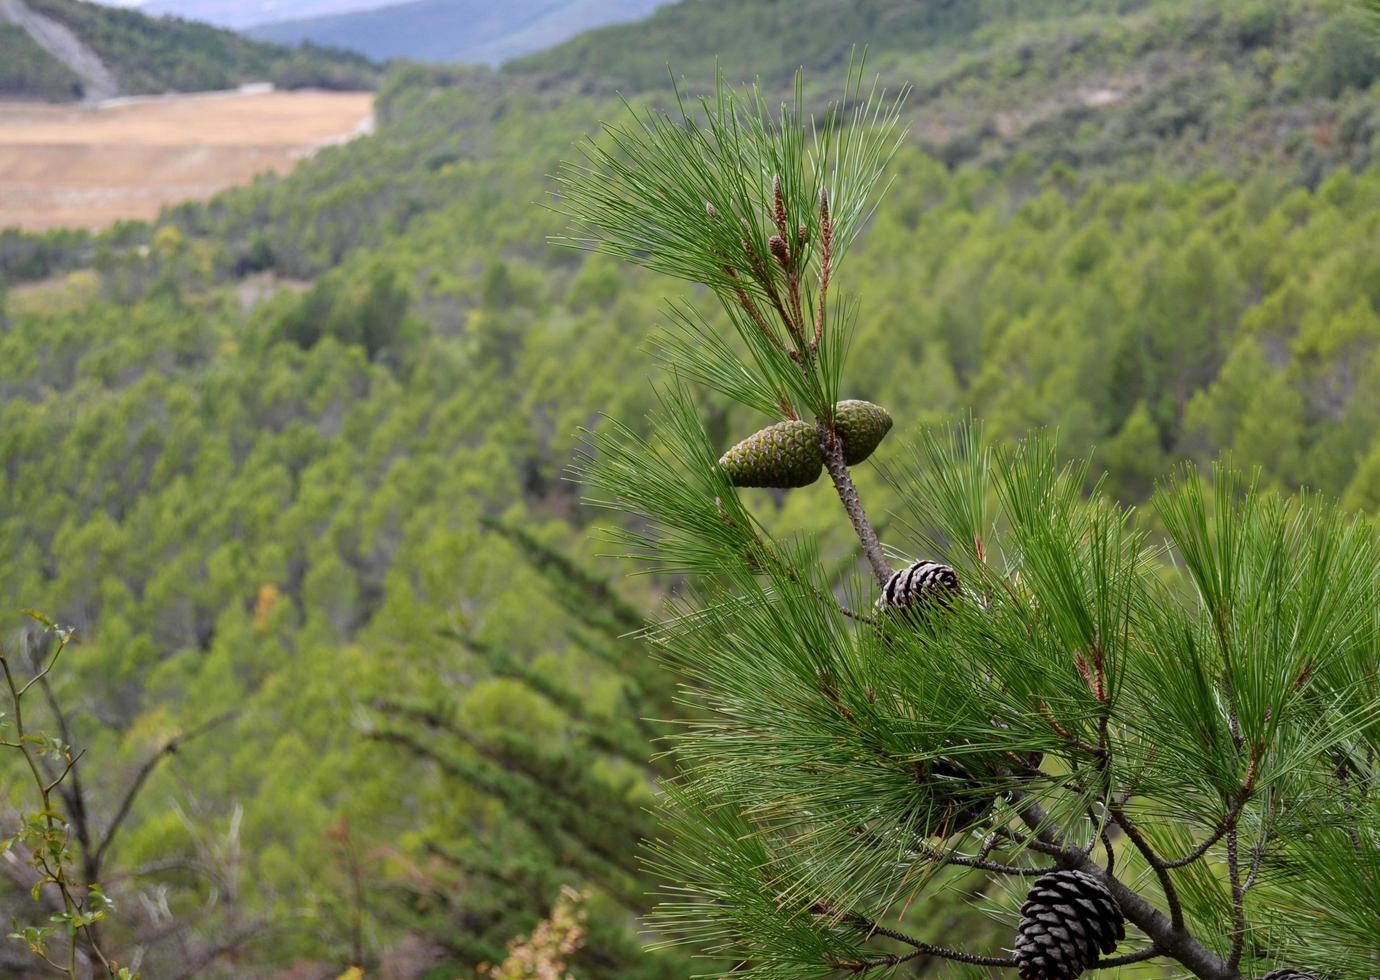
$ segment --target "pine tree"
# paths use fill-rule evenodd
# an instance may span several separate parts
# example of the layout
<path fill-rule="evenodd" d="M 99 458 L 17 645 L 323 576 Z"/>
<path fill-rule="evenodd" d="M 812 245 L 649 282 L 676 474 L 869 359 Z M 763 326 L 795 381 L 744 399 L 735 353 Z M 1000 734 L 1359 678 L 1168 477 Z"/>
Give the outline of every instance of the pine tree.
<path fill-rule="evenodd" d="M 482 519 L 487 531 L 512 545 L 518 557 L 540 575 L 541 588 L 569 615 L 571 644 L 594 662 L 612 666 L 624 679 L 627 703 L 610 714 L 589 706 L 586 692 L 470 632 L 446 628 L 441 635 L 461 648 L 464 674 L 512 682 L 539 696 L 564 718 L 564 738 L 538 741 L 516 729 L 499 734 L 470 731 L 445 697 L 422 703 L 381 696 L 373 700 L 369 738 L 435 766 L 443 777 L 491 800 L 503 820 L 478 838 L 471 827 L 438 821 L 420 828 L 422 856 L 389 884 L 385 917 L 434 941 L 446 964 L 474 968 L 498 961 L 568 902 L 560 897 L 575 886 L 597 899 L 568 958 L 576 974 L 662 980 L 685 975 L 688 965 L 679 955 L 649 955 L 629 933 L 624 921 L 646 913 L 652 883 L 637 859 L 637 842 L 656 831 L 645 801 L 655 780 L 670 773 L 666 760 L 652 757 L 652 742 L 676 715 L 674 676 L 650 663 L 640 613 L 603 580 L 589 573 L 572 557 L 511 521 Z"/>
<path fill-rule="evenodd" d="M 1147 961 L 1210 980 L 1260 977 L 1274 969 L 1350 978 L 1376 975 L 1380 871 L 1376 531 L 1314 496 L 1272 496 L 1223 463 L 1207 475 L 1185 468 L 1162 482 L 1143 521 L 1039 433 L 1011 446 L 988 444 L 976 423 L 922 432 L 903 463 L 887 443 L 876 453 L 903 502 L 883 548 L 852 475 L 837 412 L 855 303 L 839 298 L 838 267 L 869 214 L 900 134 L 898 100 L 864 90 L 852 69 L 843 99 L 812 125 L 798 77 L 794 102 L 772 110 L 757 91 L 727 88 L 673 115 L 635 110 L 558 174 L 559 202 L 580 244 L 707 287 L 722 302 L 722 321 L 677 306 L 657 347 L 672 373 L 649 437 L 618 421 L 592 436 L 583 472 L 592 500 L 626 516 L 628 550 L 682 583 L 674 615 L 651 634 L 663 656 L 689 682 L 683 696 L 690 721 L 672 741 L 680 775 L 665 786 L 667 827 L 649 859 L 665 890 L 651 924 L 663 938 L 735 963 L 733 975 L 792 978 L 888 972 L 902 963 L 944 961 L 1055 979 Z M 835 589 L 812 538 L 771 536 L 736 486 L 742 465 L 710 442 L 695 391 L 703 388 L 792 428 L 753 444 L 752 485 L 798 486 L 811 456 L 794 430 L 806 424 L 872 574 Z M 917 934 L 905 911 L 953 867 L 985 871 L 1010 938 L 998 948 L 964 949 L 963 936 Z"/>

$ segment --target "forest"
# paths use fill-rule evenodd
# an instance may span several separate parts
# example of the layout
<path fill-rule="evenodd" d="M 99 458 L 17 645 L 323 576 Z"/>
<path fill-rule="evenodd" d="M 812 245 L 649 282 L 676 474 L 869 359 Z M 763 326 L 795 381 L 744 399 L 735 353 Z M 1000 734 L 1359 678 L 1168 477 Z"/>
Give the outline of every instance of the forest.
<path fill-rule="evenodd" d="M 715 68 L 780 100 L 803 63 L 805 105 L 820 108 L 866 45 L 866 72 L 902 101 L 907 137 L 887 169 L 888 192 L 848 255 L 848 288 L 858 302 L 846 396 L 886 405 L 899 430 L 855 476 L 882 528 L 904 503 L 881 472 L 919 426 L 975 416 L 999 443 L 1047 428 L 1065 455 L 1093 454 L 1086 480 L 1127 505 L 1144 504 L 1171 465 L 1228 455 L 1267 489 L 1314 492 L 1368 516 L 1380 508 L 1380 35 L 1368 15 L 1342 0 L 1011 0 L 778 4 L 704 0 L 665 7 L 647 21 L 601 29 L 496 70 L 392 64 L 379 82 L 377 134 L 319 154 L 290 173 L 98 233 L 0 231 L 0 555 L 0 643 L 25 673 L 39 670 L 57 641 L 25 608 L 73 631 L 60 667 L 42 683 L 30 722 L 85 753 L 58 791 L 88 873 L 115 900 L 100 941 L 147 977 L 500 976 L 511 945 L 575 915 L 583 935 L 569 962 L 577 978 L 680 978 L 725 966 L 647 945 L 639 919 L 655 900 L 639 842 L 663 833 L 652 807 L 672 766 L 655 742 L 684 720 L 683 674 L 658 663 L 642 628 L 676 589 L 609 551 L 619 514 L 591 507 L 572 465 L 615 417 L 643 435 L 660 395 L 648 380 L 676 325 L 664 297 L 721 324 L 714 296 L 570 247 L 553 175 L 605 121 L 713 92 Z M 768 531 L 813 534 L 840 580 L 858 567 L 857 547 L 825 483 L 794 491 L 752 490 L 745 496 Z M 993 934 L 992 920 L 954 900 L 977 881 L 956 870 L 946 888 L 906 914 L 975 937 Z M 29 868 L 0 859 L 0 912 L 20 925 L 47 919 Z M 696 392 L 709 436 L 720 452 L 757 426 L 750 412 L 711 392 Z M 33 787 L 2 761 L 0 832 Z M 0 974 L 42 976 L 20 940 L 0 945 Z M 206 51 L 194 71 L 238 78 L 231 53 Z M 109 54 L 133 42 L 124 16 L 106 11 Z M 180 40 L 166 63 L 146 64 L 153 77 L 182 76 Z M 37 65 L 45 87 L 72 82 Z M 1168 975 L 1131 965 L 1120 976 Z"/>

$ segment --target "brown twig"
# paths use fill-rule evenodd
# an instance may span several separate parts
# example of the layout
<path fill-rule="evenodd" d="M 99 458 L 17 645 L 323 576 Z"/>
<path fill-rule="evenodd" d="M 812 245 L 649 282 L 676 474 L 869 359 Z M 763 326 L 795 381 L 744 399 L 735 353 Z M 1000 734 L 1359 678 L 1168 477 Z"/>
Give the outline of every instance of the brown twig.
<path fill-rule="evenodd" d="M 1243 953 L 1247 928 L 1244 905 L 1244 894 L 1239 857 L 1239 844 L 1237 827 L 1233 825 L 1226 835 L 1227 843 L 1226 847 L 1228 872 L 1231 888 L 1233 923 L 1231 933 L 1231 949 L 1228 964 L 1233 969 L 1237 969 Z"/>
<path fill-rule="evenodd" d="M 897 965 L 924 957 L 933 957 L 973 965 L 1013 968 L 1017 965 L 1015 957 L 995 957 L 969 953 L 927 943 L 896 930 L 885 927 L 857 913 L 847 913 L 837 920 L 863 929 L 870 939 L 873 935 L 886 937 L 913 947 L 912 952 L 903 954 L 891 954 L 858 960 L 829 959 L 830 965 L 849 972 L 860 973 L 876 968 Z M 835 916 L 833 910 L 821 902 L 811 909 L 816 915 Z"/>
<path fill-rule="evenodd" d="M 171 738 L 142 764 L 127 789 L 111 822 L 96 849 L 92 863 L 98 874 L 103 864 L 105 855 L 132 808 L 134 802 L 149 777 L 161 761 L 174 753 L 186 742 L 234 718 L 239 712 L 227 711 L 181 734 Z"/>
<path fill-rule="evenodd" d="M 827 293 L 832 273 L 833 226 L 830 215 L 827 189 L 822 189 L 820 209 L 821 215 L 821 262 L 818 303 L 815 312 L 815 331 L 811 346 L 811 354 L 817 353 L 823 332 Z"/>
<path fill-rule="evenodd" d="M 772 329 L 756 305 L 741 286 L 735 286 L 733 290 L 734 295 L 740 305 L 763 334 L 773 345 L 782 350 L 787 350 L 780 339 Z M 735 283 L 740 280 L 735 269 L 726 265 L 723 270 Z"/>
<path fill-rule="evenodd" d="M 1152 940 L 1165 956 L 1176 960 L 1201 980 L 1239 980 L 1239 971 L 1196 939 L 1181 923 L 1177 925 L 1140 895 L 1113 875 L 1108 874 L 1085 854 L 1069 846 L 1051 826 L 1049 816 L 1036 800 L 1027 795 L 1016 794 L 1017 813 L 1039 841 L 1057 852 L 1056 859 L 1063 867 L 1082 871 L 1095 877 L 1107 887 L 1125 916 Z"/>
<path fill-rule="evenodd" d="M 844 460 L 842 441 L 824 423 L 818 423 L 817 428 L 826 466 L 842 504 L 850 519 L 880 587 L 885 587 L 893 571 L 886 559 L 879 541 L 867 517 Z"/>

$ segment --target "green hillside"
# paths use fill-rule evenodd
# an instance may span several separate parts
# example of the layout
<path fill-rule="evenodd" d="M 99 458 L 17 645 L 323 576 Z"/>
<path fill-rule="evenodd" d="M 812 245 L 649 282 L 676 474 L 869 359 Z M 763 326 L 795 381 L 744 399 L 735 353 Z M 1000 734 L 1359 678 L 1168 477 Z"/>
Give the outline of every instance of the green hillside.
<path fill-rule="evenodd" d="M 0 23 L 0 91 L 13 98 L 59 101 L 79 97 L 81 93 L 80 79 L 65 65 L 35 43 L 26 31 L 14 24 Z"/>
<path fill-rule="evenodd" d="M 1052 426 L 1070 454 L 1091 446 L 1118 497 L 1138 503 L 1170 462 L 1230 451 L 1269 487 L 1312 487 L 1368 514 L 1380 509 L 1380 107 L 1380 64 L 1367 20 L 1330 0 L 820 4 L 699 1 L 663 11 L 644 24 L 603 30 L 500 71 L 395 66 L 379 90 L 377 135 L 324 151 L 290 174 L 98 235 L 0 235 L 0 539 L 3 606 L 39 608 L 79 632 L 55 695 L 93 764 L 81 771 L 96 826 L 107 824 L 133 774 L 171 737 L 225 716 L 156 766 L 105 858 L 120 911 L 102 929 L 112 949 L 146 949 L 146 976 L 336 976 L 357 961 L 372 975 L 465 977 L 537 927 L 563 883 L 590 889 L 590 939 L 572 965 L 580 978 L 689 977 L 693 968 L 674 953 L 643 953 L 634 917 L 650 903 L 633 841 L 657 830 L 646 810 L 662 772 L 647 740 L 676 715 L 675 683 L 632 629 L 667 598 L 598 538 L 615 518 L 582 505 L 568 468 L 604 416 L 640 420 L 657 400 L 648 383 L 665 285 L 603 258 L 550 246 L 564 221 L 540 205 L 577 140 L 625 111 L 611 90 L 624 88 L 636 108 L 671 104 L 657 65 L 670 61 L 695 95 L 707 90 L 714 50 L 732 78 L 759 76 L 775 91 L 803 61 L 812 105 L 837 88 L 855 40 L 888 84 L 909 83 L 912 135 L 892 165 L 893 185 L 839 275 L 861 303 L 846 394 L 886 405 L 901 425 L 875 457 L 883 465 L 916 424 L 974 411 L 999 438 Z M 751 491 L 750 505 L 772 531 L 816 530 L 845 581 L 857 562 L 826 485 L 791 492 Z M 701 395 L 713 439 L 725 448 L 763 420 Z M 949 900 L 906 913 L 965 934 L 991 928 L 990 920 Z M 32 920 L 24 882 L 0 878 L 0 911 Z M 873 510 L 899 503 L 871 468 L 859 470 Z M 686 285 L 679 298 L 717 317 L 702 290 Z M 884 517 L 888 545 L 920 548 Z"/>
<path fill-rule="evenodd" d="M 703 89 L 719 63 L 732 78 L 757 79 L 778 92 L 801 64 L 819 74 L 842 71 L 853 51 L 868 49 L 870 66 L 887 85 L 913 85 L 909 106 L 915 141 L 950 165 L 971 162 L 1000 167 L 1019 155 L 1036 171 L 1061 162 L 1084 173 L 1104 167 L 1119 175 L 1157 161 L 1195 169 L 1256 169 L 1265 155 L 1281 153 L 1303 163 L 1317 151 L 1302 145 L 1306 123 L 1332 118 L 1331 100 L 1366 88 L 1380 71 L 1372 29 L 1341 0 L 1209 3 L 1202 0 L 976 0 L 962 3 L 871 0 L 861 3 L 734 3 L 729 0 L 698 0 L 661 9 L 644 23 L 606 27 L 504 67 L 515 74 L 551 74 L 595 93 L 664 91 L 670 67 L 693 88 Z"/>
<path fill-rule="evenodd" d="M 250 40 L 232 32 L 176 18 L 150 18 L 136 12 L 78 0 L 23 0 L 29 9 L 70 29 L 114 75 L 122 95 L 227 89 L 249 81 L 270 81 L 285 88 L 314 87 L 354 90 L 375 86 L 378 70 L 361 54 L 307 47 L 292 49 Z M 79 97 L 71 71 L 34 44 L 25 32 L 12 24 L 0 28 L 0 98 L 42 98 L 58 102 Z"/>
<path fill-rule="evenodd" d="M 784 83 L 802 63 L 818 70 L 843 67 L 853 46 L 871 45 L 876 54 L 908 61 L 949 62 L 996 39 L 1030 41 L 1041 34 L 1060 33 L 1081 26 L 1108 26 L 1108 15 L 1131 15 L 1151 7 L 1158 12 L 1189 5 L 1150 0 L 974 0 L 964 3 L 930 0 L 912 3 L 890 0 L 779 2 L 735 3 L 730 0 L 692 0 L 663 8 L 643 22 L 601 28 L 513 63 L 511 70 L 568 72 L 590 80 L 606 79 L 625 89 L 640 90 L 665 87 L 668 68 L 695 79 L 711 74 L 717 61 L 736 74 L 761 78 L 768 85 Z"/>

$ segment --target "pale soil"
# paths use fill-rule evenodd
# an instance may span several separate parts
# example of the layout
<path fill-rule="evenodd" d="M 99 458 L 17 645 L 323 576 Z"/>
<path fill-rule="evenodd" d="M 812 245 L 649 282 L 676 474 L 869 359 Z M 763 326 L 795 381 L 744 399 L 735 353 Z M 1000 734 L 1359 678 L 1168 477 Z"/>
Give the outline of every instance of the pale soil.
<path fill-rule="evenodd" d="M 153 218 L 164 205 L 208 196 L 219 190 L 247 182 L 260 172 L 282 172 L 315 150 L 370 130 L 373 94 L 306 91 L 281 92 L 247 91 L 118 100 L 95 106 L 0 103 L 0 228 L 13 225 L 34 230 L 67 225 L 97 229 L 123 218 Z"/>

